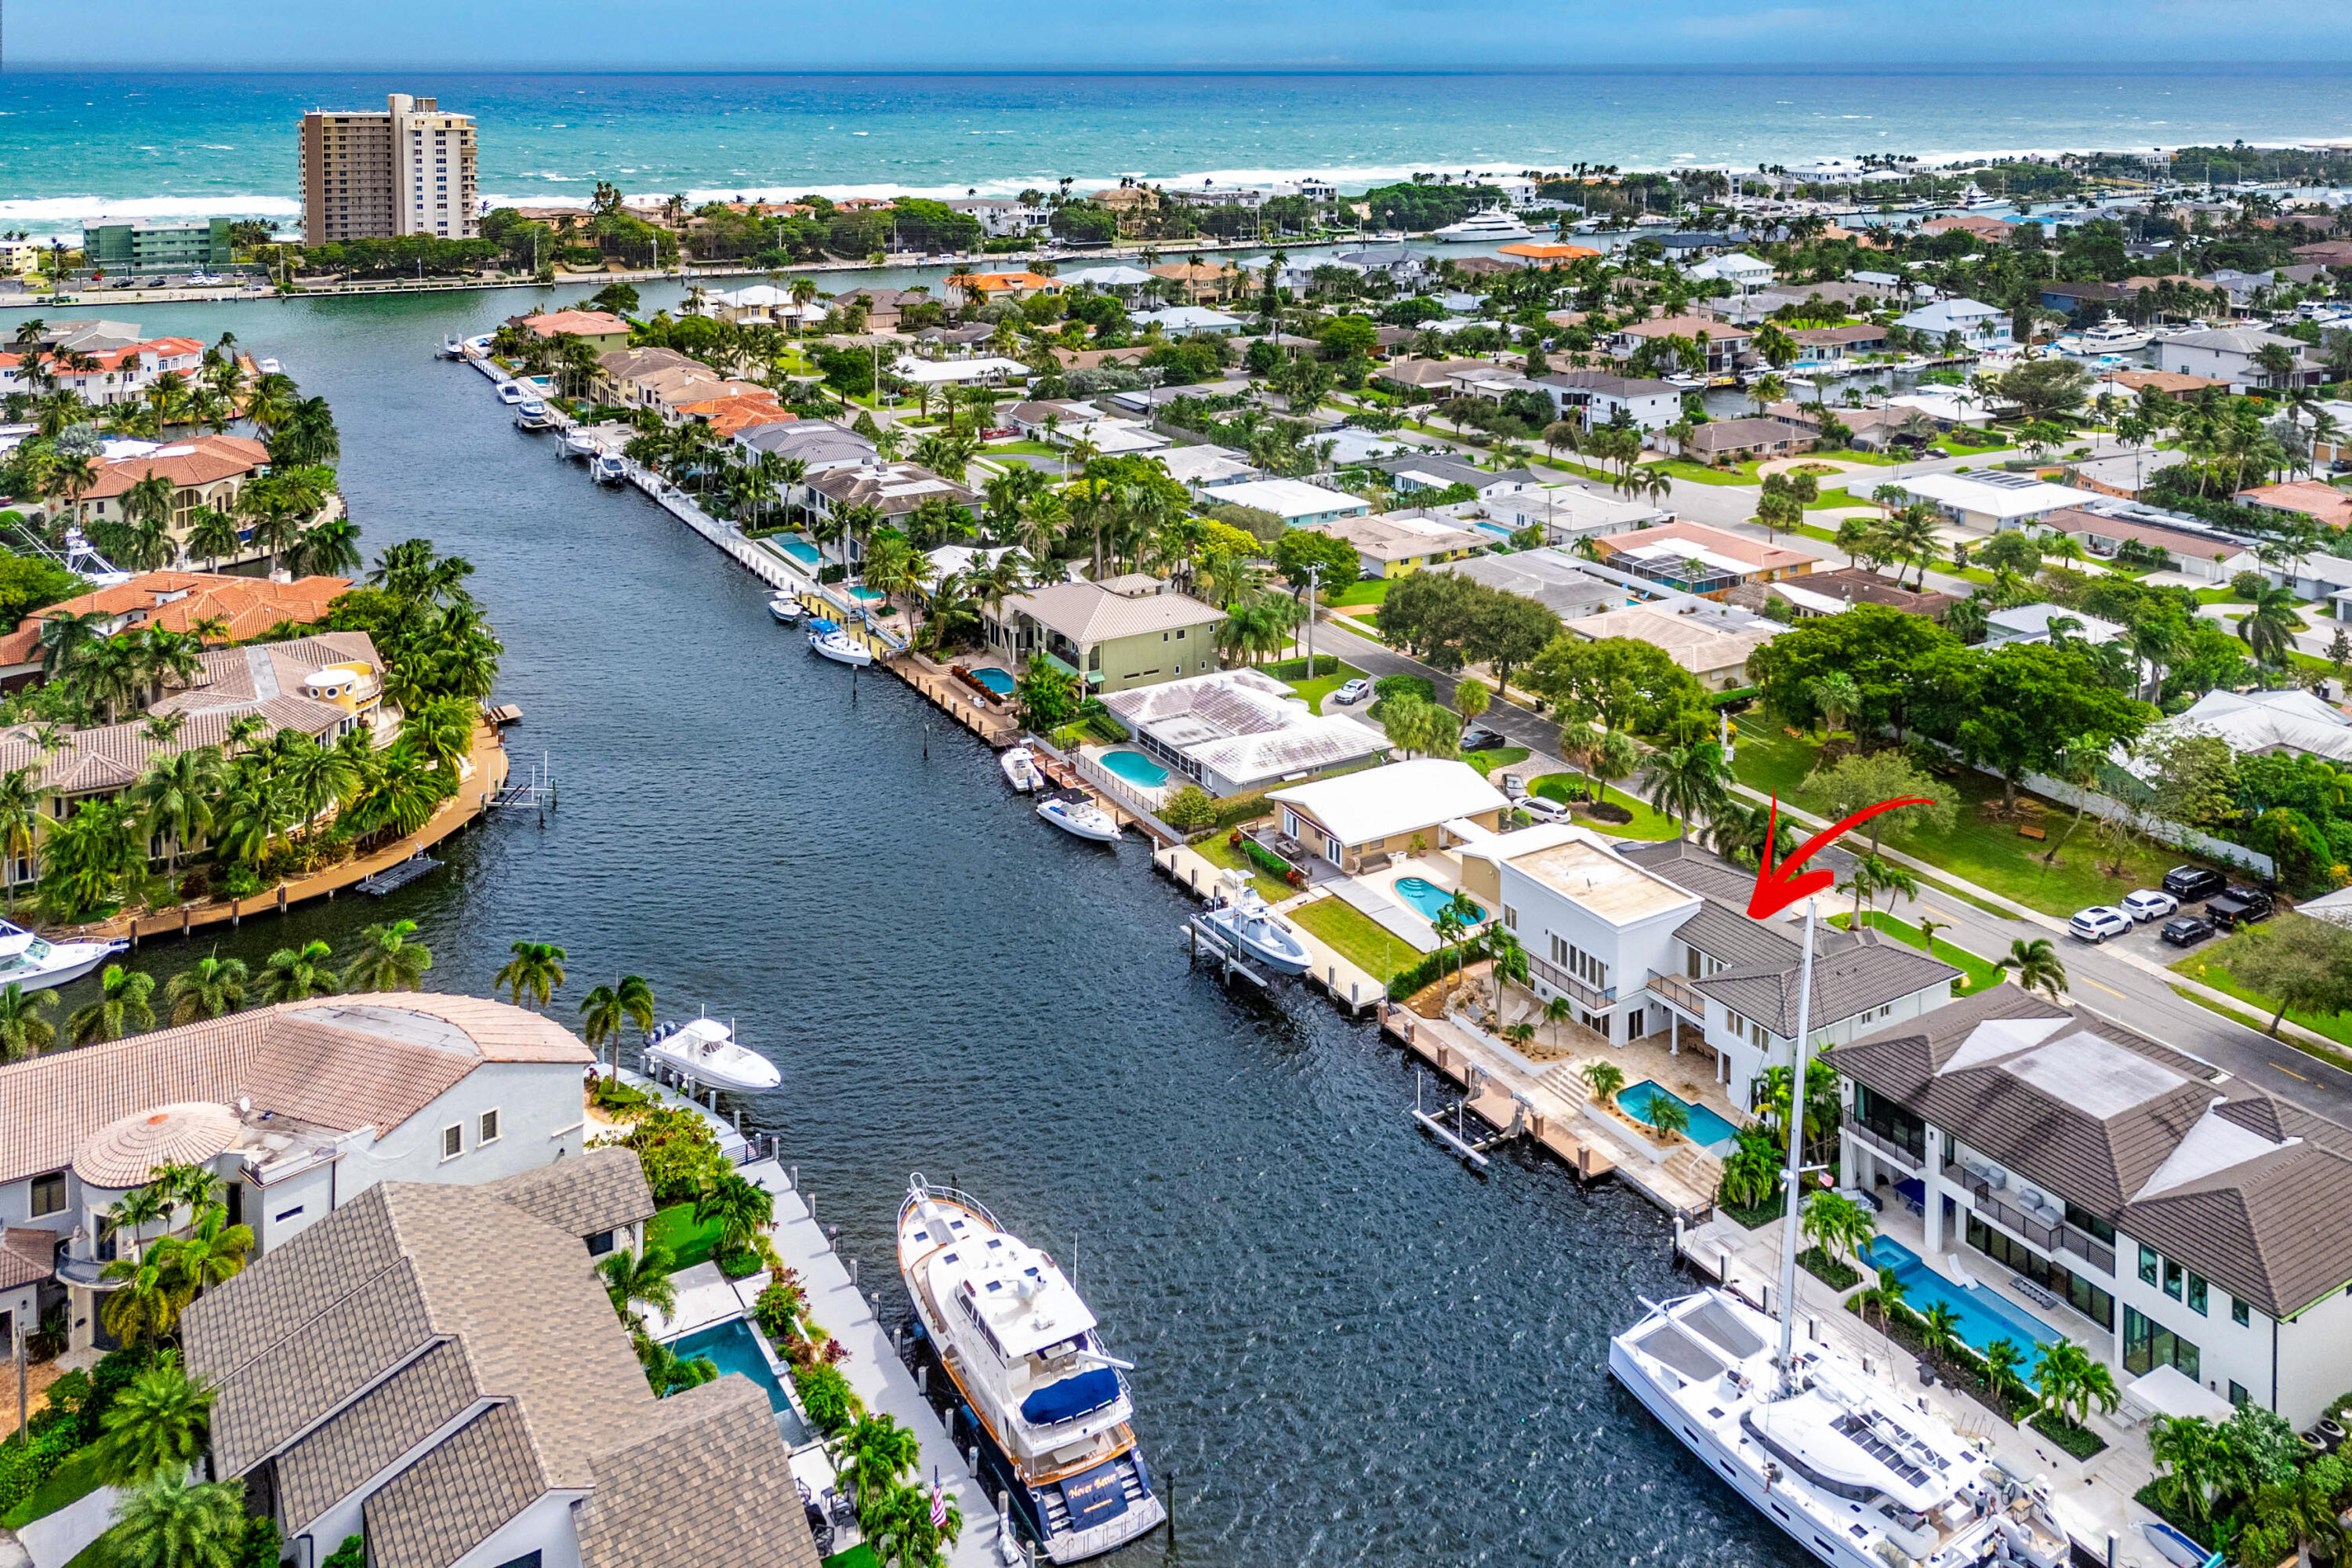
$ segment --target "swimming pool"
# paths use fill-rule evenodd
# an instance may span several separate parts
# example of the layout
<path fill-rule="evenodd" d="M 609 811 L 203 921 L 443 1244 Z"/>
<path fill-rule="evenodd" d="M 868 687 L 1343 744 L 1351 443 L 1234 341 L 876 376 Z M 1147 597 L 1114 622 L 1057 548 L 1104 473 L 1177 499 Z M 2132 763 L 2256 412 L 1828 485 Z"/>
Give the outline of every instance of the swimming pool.
<path fill-rule="evenodd" d="M 1142 788 L 1154 789 L 1163 786 L 1169 779 L 1168 771 L 1141 752 L 1121 749 L 1104 752 L 1100 759 L 1104 766 L 1122 780 Z"/>
<path fill-rule="evenodd" d="M 845 589 L 854 599 L 865 604 L 872 604 L 883 601 L 887 596 L 880 592 L 873 590 L 861 584 L 851 584 Z"/>
<path fill-rule="evenodd" d="M 1687 1113 L 1685 1135 L 1710 1152 L 1736 1142 L 1736 1127 L 1704 1105 L 1685 1101 L 1651 1080 L 1644 1080 L 1619 1091 L 1616 1097 L 1618 1106 L 1637 1121 L 1654 1126 L 1651 1114 L 1652 1105 L 1662 1100 L 1683 1105 Z"/>
<path fill-rule="evenodd" d="M 1906 1246 L 1882 1235 L 1874 1238 L 1863 1255 L 1873 1268 L 1889 1268 L 1905 1289 L 1905 1305 L 1921 1315 L 1938 1303 L 1948 1307 L 1957 1320 L 1959 1338 L 1979 1353 L 1996 1340 L 2006 1338 L 2028 1357 L 2021 1373 L 2030 1376 L 2042 1348 L 2062 1342 L 2063 1335 L 1986 1288 L 1964 1289 L 1928 1265 Z"/>
<path fill-rule="evenodd" d="M 795 1444 L 803 1438 L 794 1435 L 801 1426 L 783 1387 L 771 1370 L 749 1322 L 738 1317 L 680 1337 L 668 1346 L 681 1360 L 706 1355 L 718 1366 L 720 1373 L 740 1373 L 763 1390 L 772 1409 L 781 1418 L 787 1442 Z"/>
<path fill-rule="evenodd" d="M 968 673 L 974 681 L 999 697 L 1011 696 L 1016 689 L 1016 683 L 1009 672 L 993 667 L 975 667 L 968 669 Z"/>
<path fill-rule="evenodd" d="M 1422 877 L 1409 876 L 1398 879 L 1392 886 L 1396 895 L 1433 925 L 1440 911 L 1449 904 L 1454 895 Z M 1482 921 L 1487 917 L 1484 909 L 1473 904 L 1472 924 Z"/>
<path fill-rule="evenodd" d="M 778 549 L 796 561 L 810 568 L 819 567 L 822 561 L 821 553 L 814 545 L 800 540 L 782 540 L 772 542 Z"/>

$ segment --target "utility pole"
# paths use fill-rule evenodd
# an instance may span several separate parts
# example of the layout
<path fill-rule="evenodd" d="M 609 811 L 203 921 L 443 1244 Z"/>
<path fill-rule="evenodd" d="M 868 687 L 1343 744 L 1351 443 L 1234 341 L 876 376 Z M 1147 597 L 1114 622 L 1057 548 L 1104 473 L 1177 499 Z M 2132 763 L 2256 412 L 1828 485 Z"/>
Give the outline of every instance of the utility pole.
<path fill-rule="evenodd" d="M 1308 579 L 1307 600 L 1306 633 L 1307 679 L 1312 680 L 1316 674 L 1314 652 L 1315 595 L 1319 584 L 1319 564 L 1310 564 L 1307 570 Z"/>

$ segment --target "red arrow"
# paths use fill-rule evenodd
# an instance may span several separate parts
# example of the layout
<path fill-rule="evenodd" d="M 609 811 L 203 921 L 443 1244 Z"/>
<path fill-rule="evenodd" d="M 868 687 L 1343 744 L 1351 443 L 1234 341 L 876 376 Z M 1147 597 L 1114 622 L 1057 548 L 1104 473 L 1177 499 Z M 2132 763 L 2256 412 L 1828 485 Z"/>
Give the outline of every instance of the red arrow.
<path fill-rule="evenodd" d="M 1882 814 L 1906 805 L 1930 804 L 1922 798 L 1909 797 L 1881 802 L 1856 812 L 1813 835 L 1776 866 L 1770 861 L 1771 847 L 1777 829 L 1777 795 L 1772 799 L 1764 857 L 1747 912 L 1751 919 L 1767 920 L 1799 900 L 1833 884 L 1835 873 L 1824 868 L 1797 875 L 1795 868 L 1842 834 Z"/>

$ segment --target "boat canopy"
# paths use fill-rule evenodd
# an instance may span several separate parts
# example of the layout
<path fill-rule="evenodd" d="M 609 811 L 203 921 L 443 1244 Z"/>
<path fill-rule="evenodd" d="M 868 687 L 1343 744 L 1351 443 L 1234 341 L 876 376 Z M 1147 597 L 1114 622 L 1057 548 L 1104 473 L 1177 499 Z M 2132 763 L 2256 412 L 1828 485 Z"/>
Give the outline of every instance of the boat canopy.
<path fill-rule="evenodd" d="M 831 619 L 823 617 L 814 617 L 806 623 L 809 629 L 821 635 L 833 633 L 840 630 L 839 625 Z"/>
<path fill-rule="evenodd" d="M 730 1032 L 724 1024 L 706 1016 L 688 1021 L 660 1043 L 678 1048 L 717 1044 L 731 1038 Z"/>
<path fill-rule="evenodd" d="M 1076 1418 L 1117 1402 L 1121 1391 L 1117 1373 L 1108 1367 L 1095 1367 L 1034 1391 L 1021 1404 L 1023 1418 L 1035 1425 L 1051 1425 Z"/>

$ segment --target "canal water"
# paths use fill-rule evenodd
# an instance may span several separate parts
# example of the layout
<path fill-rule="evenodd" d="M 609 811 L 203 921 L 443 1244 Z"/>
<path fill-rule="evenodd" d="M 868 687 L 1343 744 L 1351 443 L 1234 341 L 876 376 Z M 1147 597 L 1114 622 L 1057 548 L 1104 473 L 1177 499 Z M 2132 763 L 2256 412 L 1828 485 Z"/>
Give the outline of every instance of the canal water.
<path fill-rule="evenodd" d="M 1238 999 L 1188 968 L 1177 934 L 1189 905 L 1132 843 L 1114 852 L 1057 835 L 1007 795 L 992 756 L 887 677 L 852 678 L 768 620 L 761 586 L 636 493 L 603 490 L 510 423 L 477 372 L 430 357 L 447 331 L 479 331 L 544 297 L 512 289 L 461 296 L 128 310 L 149 333 L 228 331 L 332 402 L 343 436 L 342 483 L 370 549 L 418 535 L 476 563 L 472 585 L 508 645 L 499 696 L 524 710 L 512 751 L 551 756 L 562 794 L 555 814 L 478 826 L 446 847 L 446 868 L 383 901 L 348 896 L 194 943 L 150 943 L 135 960 L 161 978 L 214 948 L 257 964 L 272 948 L 316 936 L 339 946 L 370 920 L 415 919 L 436 955 L 433 987 L 485 994 L 513 941 L 555 942 L 571 955 L 560 1018 L 597 982 L 641 972 L 672 1016 L 708 1006 L 782 1066 L 783 1087 L 746 1105 L 749 1124 L 774 1131 L 890 1315 L 906 1311 L 890 1267 L 894 1213 L 910 1171 L 961 1184 L 1073 1269 L 1117 1353 L 1134 1359 L 1146 1456 L 1176 1492 L 1176 1527 L 1127 1550 L 1125 1563 L 1214 1568 L 1350 1563 L 1793 1563 L 1796 1553 L 1656 1426 L 1606 1373 L 1607 1335 L 1675 1285 L 1665 1218 L 1627 1190 L 1580 1190 L 1556 1165 L 1507 1156 L 1483 1179 L 1435 1150 L 1409 1123 L 1414 1075 L 1375 1033 L 1294 986 L 1267 1000 Z"/>

